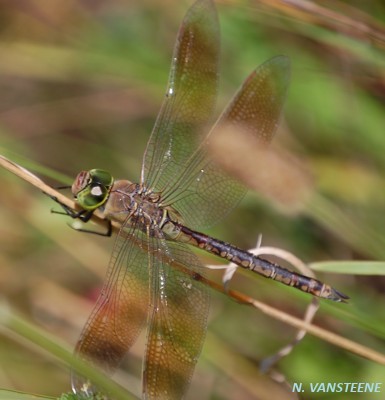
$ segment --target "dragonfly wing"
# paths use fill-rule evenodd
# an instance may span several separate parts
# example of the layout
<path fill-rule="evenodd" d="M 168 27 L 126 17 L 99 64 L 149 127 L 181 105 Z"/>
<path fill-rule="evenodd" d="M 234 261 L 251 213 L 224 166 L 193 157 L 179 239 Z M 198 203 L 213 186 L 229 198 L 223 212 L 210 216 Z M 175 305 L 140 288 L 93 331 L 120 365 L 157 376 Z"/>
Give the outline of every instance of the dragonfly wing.
<path fill-rule="evenodd" d="M 209 294 L 206 287 L 202 283 L 175 267 L 176 263 L 186 269 L 200 273 L 203 267 L 195 255 L 189 251 L 184 244 L 167 242 L 167 248 L 160 257 L 154 259 L 150 275 L 150 282 L 156 290 L 151 290 L 148 339 L 144 364 L 143 381 L 144 399 L 170 400 L 182 398 L 189 384 L 204 341 L 207 325 L 207 318 L 209 311 Z M 173 268 L 168 264 L 172 260 Z"/>
<path fill-rule="evenodd" d="M 148 303 L 148 255 L 146 251 L 146 237 L 137 230 L 122 230 L 116 239 L 110 261 L 106 281 L 95 307 L 84 328 L 75 350 L 77 356 L 98 366 L 108 374 L 112 374 L 136 339 L 147 319 Z M 93 394 L 98 390 L 85 377 L 72 373 L 72 388 L 77 393 Z"/>
<path fill-rule="evenodd" d="M 168 188 L 177 186 L 181 170 L 198 146 L 202 138 L 199 134 L 204 126 L 210 121 L 215 107 L 218 79 L 219 40 L 219 30 L 217 16 L 213 3 L 209 0 L 198 0 L 190 9 L 186 15 L 180 27 L 174 51 L 166 96 L 164 100 L 146 149 L 143 161 L 141 181 L 149 188 L 161 192 Z"/>
<path fill-rule="evenodd" d="M 178 188 L 165 193 L 163 201 L 172 204 L 182 215 L 186 224 L 192 227 L 208 227 L 223 217 L 241 200 L 246 190 L 244 186 L 225 172 L 208 157 L 207 150 L 208 141 L 220 136 L 222 132 L 234 131 L 234 135 L 241 130 L 255 139 L 262 145 L 268 144 L 272 139 L 279 121 L 289 82 L 290 68 L 289 59 L 284 56 L 279 56 L 269 60 L 253 71 L 240 88 L 194 156 L 183 167 Z"/>
<path fill-rule="evenodd" d="M 270 143 L 274 135 L 279 122 L 283 105 L 285 100 L 290 78 L 290 61 L 288 57 L 284 56 L 276 56 L 267 61 L 255 69 L 244 82 L 219 118 L 210 135 L 219 134 L 222 126 L 233 126 L 235 133 L 237 128 L 241 128 L 247 131 L 255 138 L 262 143 L 266 144 Z"/>

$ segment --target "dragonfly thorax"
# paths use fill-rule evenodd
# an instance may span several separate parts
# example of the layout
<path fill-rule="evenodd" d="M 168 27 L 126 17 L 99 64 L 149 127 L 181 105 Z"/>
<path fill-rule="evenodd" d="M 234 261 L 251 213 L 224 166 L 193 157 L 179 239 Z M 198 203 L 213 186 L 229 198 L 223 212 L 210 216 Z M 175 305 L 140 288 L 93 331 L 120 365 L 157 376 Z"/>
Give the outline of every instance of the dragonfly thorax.
<path fill-rule="evenodd" d="M 127 227 L 135 226 L 138 229 L 151 236 L 162 237 L 173 240 L 177 238 L 180 234 L 180 230 L 179 225 L 183 223 L 183 220 L 179 213 L 173 208 L 168 206 L 163 206 L 161 200 L 161 194 L 148 189 L 142 185 L 133 183 L 127 180 L 116 180 L 110 191 L 108 199 L 101 209 L 106 219 L 117 221 Z"/>
<path fill-rule="evenodd" d="M 130 226 L 134 225 L 141 230 L 149 232 L 160 226 L 165 212 L 160 203 L 160 195 L 149 190 L 139 184 L 133 183 L 127 180 L 116 180 L 109 193 L 108 199 L 103 205 L 101 210 L 106 218 Z"/>

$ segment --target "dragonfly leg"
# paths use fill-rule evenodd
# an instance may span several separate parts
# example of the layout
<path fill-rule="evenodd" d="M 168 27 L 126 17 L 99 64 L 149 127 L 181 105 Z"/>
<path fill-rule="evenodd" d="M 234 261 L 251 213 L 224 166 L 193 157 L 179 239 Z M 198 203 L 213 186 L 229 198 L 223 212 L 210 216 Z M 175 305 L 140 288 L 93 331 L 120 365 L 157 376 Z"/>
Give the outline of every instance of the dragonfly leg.
<path fill-rule="evenodd" d="M 51 213 L 54 213 L 63 215 L 67 215 L 75 219 L 79 219 L 83 222 L 88 222 L 92 216 L 93 212 L 93 210 L 87 210 L 83 209 L 79 210 L 74 209 L 62 203 L 56 196 L 48 195 L 49 197 L 57 203 L 63 208 L 64 212 L 62 212 L 51 209 Z M 62 187 L 65 188 L 67 187 Z"/>
<path fill-rule="evenodd" d="M 106 228 L 107 228 L 106 232 L 100 232 L 95 230 L 87 229 L 82 228 L 74 226 L 70 224 L 68 224 L 71 228 L 79 232 L 87 233 L 89 234 L 93 234 L 106 237 L 111 237 L 112 235 L 112 230 L 113 230 L 111 221 L 109 220 L 104 220 L 106 223 Z"/>
<path fill-rule="evenodd" d="M 88 222 L 92 216 L 93 212 L 92 211 L 84 210 L 76 210 L 66 206 L 66 205 L 59 203 L 65 211 L 59 211 L 52 209 L 51 208 L 51 213 L 70 216 L 71 218 L 75 219 L 79 219 L 83 222 Z"/>
<path fill-rule="evenodd" d="M 51 213 L 69 216 L 74 219 L 78 219 L 85 223 L 89 221 L 93 214 L 94 210 L 76 210 L 66 205 L 61 202 L 54 196 L 49 196 L 62 207 L 64 211 L 58 211 L 51 209 Z M 85 229 L 68 224 L 71 228 L 77 231 L 86 233 L 95 234 L 100 236 L 104 236 L 109 237 L 112 235 L 112 224 L 110 220 L 106 220 L 106 228 L 107 228 L 106 232 L 101 232 L 89 229 Z"/>

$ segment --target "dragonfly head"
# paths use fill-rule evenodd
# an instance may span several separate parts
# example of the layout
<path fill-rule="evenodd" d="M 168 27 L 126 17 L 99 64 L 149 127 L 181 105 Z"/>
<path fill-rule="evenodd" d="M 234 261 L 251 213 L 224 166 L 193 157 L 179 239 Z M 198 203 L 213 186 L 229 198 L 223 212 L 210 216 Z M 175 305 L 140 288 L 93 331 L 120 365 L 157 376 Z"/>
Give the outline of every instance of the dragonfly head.
<path fill-rule="evenodd" d="M 89 171 L 83 171 L 78 174 L 71 188 L 72 192 L 78 203 L 84 210 L 94 210 L 103 205 L 108 199 L 114 180 L 111 174 L 105 170 L 97 169 L 93 169 Z"/>

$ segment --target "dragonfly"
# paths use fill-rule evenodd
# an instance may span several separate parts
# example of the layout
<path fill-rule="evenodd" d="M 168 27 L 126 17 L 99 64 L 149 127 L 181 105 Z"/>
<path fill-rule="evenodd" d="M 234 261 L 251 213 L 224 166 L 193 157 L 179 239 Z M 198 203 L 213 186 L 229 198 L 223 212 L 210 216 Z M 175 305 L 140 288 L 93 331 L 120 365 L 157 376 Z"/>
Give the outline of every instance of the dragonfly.
<path fill-rule="evenodd" d="M 254 70 L 245 81 L 208 133 L 204 129 L 212 123 L 218 86 L 219 64 L 219 23 L 213 0 L 198 0 L 189 9 L 179 29 L 174 49 L 166 94 L 144 154 L 139 184 L 126 180 L 115 180 L 108 171 L 97 169 L 80 172 L 71 187 L 79 209 L 65 209 L 69 215 L 87 222 L 97 209 L 107 221 L 118 223 L 120 227 L 113 248 L 105 281 L 101 293 L 76 346 L 75 352 L 77 356 L 98 366 L 110 375 L 115 371 L 147 323 L 147 341 L 143 364 L 143 399 L 181 399 L 186 392 L 204 341 L 210 302 L 208 290 L 201 279 L 205 268 L 192 249 L 199 248 L 261 275 L 319 297 L 339 302 L 347 300 L 347 296 L 321 281 L 301 275 L 225 242 L 206 235 L 199 231 L 217 222 L 239 203 L 246 191 L 245 185 L 224 171 L 210 155 L 208 145 L 211 139 L 220 136 L 222 129 L 242 130 L 255 139 L 263 147 L 271 141 L 279 121 L 290 78 L 290 63 L 286 56 L 274 57 Z M 99 389 L 85 377 L 72 373 L 72 387 L 74 392 L 92 395 Z"/>

